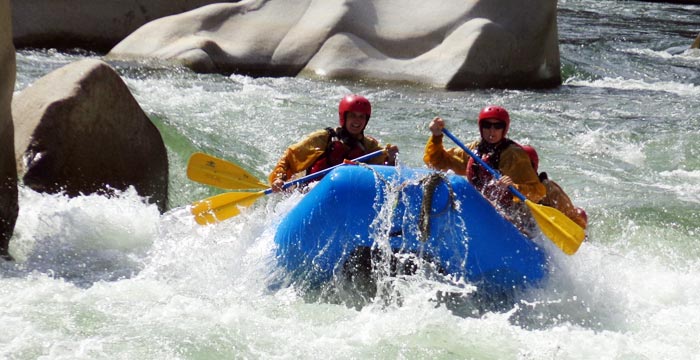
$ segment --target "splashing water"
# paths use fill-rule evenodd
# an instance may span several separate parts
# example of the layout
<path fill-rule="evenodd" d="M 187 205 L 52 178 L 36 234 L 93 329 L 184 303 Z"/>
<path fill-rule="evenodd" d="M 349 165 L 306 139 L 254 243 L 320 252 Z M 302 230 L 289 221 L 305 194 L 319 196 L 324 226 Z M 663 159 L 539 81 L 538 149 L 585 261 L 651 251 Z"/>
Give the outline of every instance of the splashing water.
<path fill-rule="evenodd" d="M 699 113 L 700 59 L 690 51 L 668 51 L 686 44 L 697 16 L 697 6 L 634 2 L 568 0 L 559 2 L 560 45 L 564 86 L 549 90 L 480 90 L 449 92 L 400 86 L 284 78 L 250 78 L 242 76 L 199 75 L 180 69 L 155 69 L 137 64 L 114 64 L 165 139 L 170 163 L 170 210 L 163 215 L 129 189 L 110 198 L 94 195 L 71 198 L 20 189 L 20 212 L 10 250 L 17 262 L 0 264 L 0 317 L 6 333 L 0 340 L 0 357 L 16 359 L 124 358 L 129 359 L 254 358 L 444 358 L 505 359 L 696 358 L 700 344 L 692 334 L 700 333 L 700 210 L 700 180 Z M 421 168 L 428 121 L 438 115 L 446 119 L 452 132 L 465 141 L 478 137 L 475 118 L 481 106 L 493 103 L 505 105 L 514 121 L 508 136 L 537 147 L 543 168 L 589 213 L 588 241 L 570 258 L 552 250 L 552 273 L 546 285 L 522 293 L 506 306 L 488 306 L 471 296 L 474 284 L 442 279 L 429 273 L 379 278 L 385 292 L 374 299 L 363 299 L 360 306 L 343 295 L 310 297 L 298 287 L 272 286 L 280 276 L 275 257 L 274 232 L 281 219 L 300 199 L 302 194 L 272 195 L 261 199 L 238 216 L 215 226 L 196 226 L 185 206 L 220 191 L 187 181 L 184 173 L 189 154 L 198 150 L 235 162 L 263 179 L 287 146 L 311 131 L 336 124 L 336 101 L 347 92 L 364 93 L 373 103 L 373 115 L 366 131 L 384 143 L 399 144 L 402 165 Z M 17 92 L 50 71 L 72 61 L 97 55 L 23 50 L 18 53 Z"/>

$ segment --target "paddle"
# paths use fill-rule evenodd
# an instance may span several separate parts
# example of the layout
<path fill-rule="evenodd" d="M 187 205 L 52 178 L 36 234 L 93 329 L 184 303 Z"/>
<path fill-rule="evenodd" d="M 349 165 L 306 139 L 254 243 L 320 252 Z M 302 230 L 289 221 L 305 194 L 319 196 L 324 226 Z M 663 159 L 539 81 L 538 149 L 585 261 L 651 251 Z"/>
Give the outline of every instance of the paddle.
<path fill-rule="evenodd" d="M 528 199 L 513 186 L 509 186 L 510 191 L 529 207 L 533 215 L 543 234 L 547 237 L 566 254 L 571 255 L 575 253 L 578 249 L 585 237 L 585 233 L 583 229 L 561 212 L 554 208 L 534 203 Z M 442 129 L 443 133 L 451 139 L 462 149 L 497 179 L 502 176 L 468 148 L 447 129 Z"/>
<path fill-rule="evenodd" d="M 222 159 L 203 153 L 194 153 L 190 158 L 188 163 L 187 174 L 188 178 L 194 181 L 224 189 L 264 189 L 268 188 L 268 184 L 262 182 L 237 165 Z"/>
<path fill-rule="evenodd" d="M 222 221 L 240 214 L 240 207 L 246 207 L 251 205 L 259 198 L 273 192 L 270 187 L 265 190 L 257 192 L 230 192 L 217 195 L 196 202 L 191 205 L 191 212 L 195 218 L 196 222 L 201 225 L 211 224 Z M 293 185 L 309 181 L 321 177 L 334 169 L 348 163 L 343 163 L 303 177 L 287 182 L 283 186 L 283 190 Z M 351 162 L 362 162 L 370 159 L 382 154 L 382 149 L 351 160 Z M 254 178 L 254 183 L 261 184 L 261 181 Z M 225 180 L 217 183 L 221 183 L 234 184 Z M 203 178 L 206 179 L 214 179 L 212 178 Z"/>

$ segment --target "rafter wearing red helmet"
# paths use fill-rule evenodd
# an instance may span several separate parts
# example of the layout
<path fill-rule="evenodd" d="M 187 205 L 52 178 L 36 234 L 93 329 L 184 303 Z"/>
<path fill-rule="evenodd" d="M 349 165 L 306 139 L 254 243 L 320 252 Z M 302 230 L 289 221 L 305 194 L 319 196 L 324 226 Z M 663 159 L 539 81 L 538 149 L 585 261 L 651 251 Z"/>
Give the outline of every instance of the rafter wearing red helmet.
<path fill-rule="evenodd" d="M 480 139 L 468 145 L 471 150 L 494 169 L 498 170 L 502 176 L 499 180 L 495 180 L 491 174 L 477 163 L 464 151 L 457 147 L 445 149 L 443 145 L 443 135 L 442 130 L 445 126 L 445 121 L 439 117 L 434 118 L 429 125 L 431 135 L 426 145 L 424 155 L 424 161 L 429 167 L 443 171 L 451 170 L 456 173 L 467 177 L 470 182 L 488 199 L 499 209 L 511 218 L 521 217 L 522 206 L 514 206 L 514 199 L 507 187 L 511 185 L 533 202 L 539 202 L 545 195 L 545 190 L 530 163 L 530 159 L 520 146 L 513 141 L 506 137 L 510 127 L 511 121 L 509 113 L 503 107 L 491 105 L 482 109 L 478 115 L 477 122 L 480 133 Z"/>
<path fill-rule="evenodd" d="M 540 200 L 539 204 L 555 208 L 564 214 L 585 230 L 588 222 L 588 216 L 584 209 L 574 205 L 570 198 L 558 183 L 550 179 L 546 172 L 540 172 L 538 176 L 540 180 L 545 187 L 546 191 L 545 197 Z M 539 157 L 535 148 L 530 145 L 520 145 L 530 158 L 532 166 L 536 173 L 538 172 L 539 161 Z"/>
<path fill-rule="evenodd" d="M 371 115 L 371 104 L 364 96 L 353 94 L 342 98 L 338 106 L 339 126 L 335 129 L 331 127 L 313 132 L 300 141 L 288 147 L 270 174 L 269 179 L 273 191 L 280 191 L 285 181 L 290 180 L 294 175 L 303 171 L 307 174 L 311 174 L 341 163 L 345 160 L 350 160 L 375 151 L 385 149 L 383 154 L 367 161 L 371 164 L 377 164 L 394 165 L 398 147 L 390 144 L 383 146 L 373 137 L 365 135 L 364 131 Z"/>

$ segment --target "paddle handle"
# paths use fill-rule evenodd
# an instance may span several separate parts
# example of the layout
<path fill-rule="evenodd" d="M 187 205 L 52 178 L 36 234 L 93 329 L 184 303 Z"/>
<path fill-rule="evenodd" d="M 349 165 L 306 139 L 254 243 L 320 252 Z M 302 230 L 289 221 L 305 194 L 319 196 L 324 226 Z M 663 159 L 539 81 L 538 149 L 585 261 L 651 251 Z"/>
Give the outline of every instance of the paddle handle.
<path fill-rule="evenodd" d="M 311 174 L 305 176 L 285 183 L 282 187 L 284 189 L 288 188 L 291 186 L 301 183 L 313 180 L 321 177 L 338 167 L 346 164 L 342 163 L 337 165 L 330 167 L 318 172 Z M 351 161 L 356 162 L 363 162 L 378 156 L 383 153 L 383 150 L 377 150 L 373 152 L 351 160 Z M 269 194 L 274 191 L 270 188 L 264 191 L 265 194 Z"/>
<path fill-rule="evenodd" d="M 463 150 L 466 152 L 476 161 L 496 178 L 496 180 L 500 179 L 501 175 L 484 161 L 472 151 L 467 147 L 447 129 L 443 128 L 442 132 L 447 136 L 454 142 Z M 513 186 L 509 186 L 509 190 L 522 201 L 525 202 L 526 200 L 525 196 L 521 193 Z"/>

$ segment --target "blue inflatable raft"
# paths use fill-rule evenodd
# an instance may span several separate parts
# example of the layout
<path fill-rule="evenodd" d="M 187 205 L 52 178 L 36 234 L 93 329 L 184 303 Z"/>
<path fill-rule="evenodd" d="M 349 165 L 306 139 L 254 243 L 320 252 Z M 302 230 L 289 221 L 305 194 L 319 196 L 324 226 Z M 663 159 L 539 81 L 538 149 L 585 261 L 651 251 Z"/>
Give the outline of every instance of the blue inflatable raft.
<path fill-rule="evenodd" d="M 545 251 L 500 215 L 487 200 L 463 178 L 422 169 L 363 165 L 359 166 L 341 166 L 329 173 L 287 214 L 278 227 L 275 237 L 279 262 L 292 276 L 315 283 L 327 282 L 342 270 L 350 255 L 360 248 L 390 249 L 396 253 L 419 254 L 421 258 L 430 260 L 444 273 L 478 284 L 509 289 L 536 284 L 546 277 L 549 270 Z"/>

